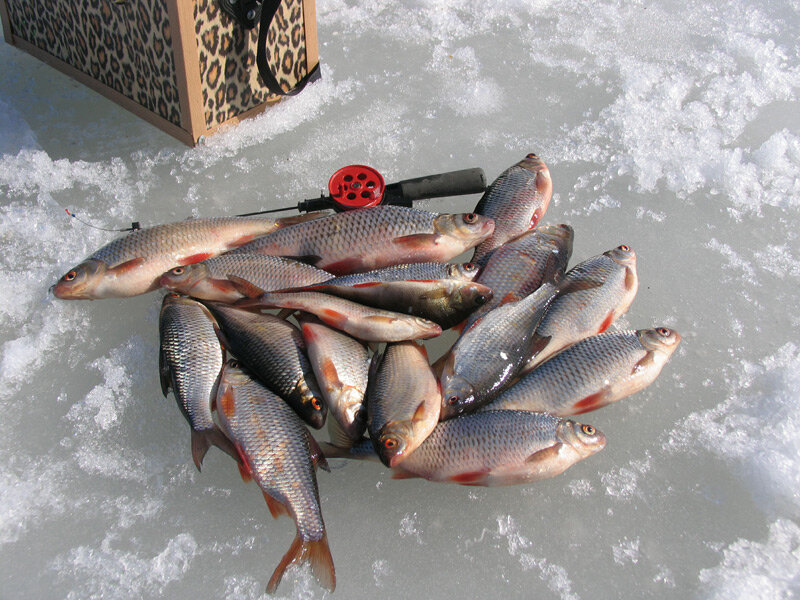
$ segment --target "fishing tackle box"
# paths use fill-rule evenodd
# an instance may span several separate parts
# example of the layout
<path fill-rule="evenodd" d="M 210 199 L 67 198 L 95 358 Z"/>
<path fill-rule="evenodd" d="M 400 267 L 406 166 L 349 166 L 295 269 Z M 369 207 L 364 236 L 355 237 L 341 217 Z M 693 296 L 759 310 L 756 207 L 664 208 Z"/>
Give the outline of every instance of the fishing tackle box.
<path fill-rule="evenodd" d="M 221 127 L 258 113 L 288 94 L 294 94 L 319 74 L 315 0 L 0 0 L 0 12 L 6 41 L 67 74 L 191 146 Z"/>

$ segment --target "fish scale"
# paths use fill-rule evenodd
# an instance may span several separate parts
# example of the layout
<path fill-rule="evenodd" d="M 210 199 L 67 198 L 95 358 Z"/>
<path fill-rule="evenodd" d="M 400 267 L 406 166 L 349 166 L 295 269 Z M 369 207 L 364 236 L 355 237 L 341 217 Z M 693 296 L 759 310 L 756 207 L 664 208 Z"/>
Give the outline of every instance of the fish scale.
<path fill-rule="evenodd" d="M 560 416 L 578 414 L 601 407 L 637 392 L 653 382 L 680 342 L 680 334 L 665 328 L 600 333 L 584 339 L 572 345 L 545 361 L 499 395 L 486 409 L 506 409 L 548 412 Z"/>
<path fill-rule="evenodd" d="M 468 222 L 459 222 L 460 215 L 443 215 L 406 207 L 387 205 L 342 212 L 312 222 L 304 223 L 274 232 L 240 248 L 237 252 L 259 253 L 297 258 L 338 275 L 369 270 L 392 264 L 449 260 L 488 236 L 494 227 L 491 219 L 473 215 Z"/>
<path fill-rule="evenodd" d="M 302 418 L 315 428 L 320 428 L 324 423 L 326 413 L 324 400 L 305 352 L 305 345 L 300 331 L 292 324 L 271 314 L 256 314 L 219 303 L 208 303 L 220 323 L 229 350 L 243 363 L 269 388 L 293 407 Z"/>
<path fill-rule="evenodd" d="M 638 290 L 638 277 L 636 271 L 636 254 L 630 247 L 623 245 L 586 260 L 569 270 L 559 285 L 560 292 L 537 328 L 533 353 L 521 370 L 521 374 L 526 373 L 560 350 L 588 336 L 603 332 L 622 314 L 628 310 Z"/>
<path fill-rule="evenodd" d="M 335 576 L 321 510 L 313 456 L 318 454 L 318 448 L 300 419 L 284 401 L 238 367 L 236 361 L 228 361 L 223 370 L 217 400 L 218 414 L 222 426 L 234 443 L 242 456 L 246 471 L 259 485 L 274 517 L 284 511 L 295 520 L 297 531 L 294 541 L 274 572 L 266 591 L 271 593 L 275 591 L 286 568 L 298 561 L 310 560 L 312 571 L 324 586 L 332 590 L 335 585 Z"/>
<path fill-rule="evenodd" d="M 546 414 L 507 410 L 494 410 L 470 414 L 440 423 L 420 446 L 395 468 L 395 478 L 420 477 L 434 481 L 446 481 L 468 485 L 492 486 L 525 483 L 559 474 L 576 462 L 602 449 L 605 445 L 605 436 L 594 428 Z"/>
<path fill-rule="evenodd" d="M 460 264 L 433 262 L 394 265 L 362 273 L 346 275 L 332 278 L 324 282 L 328 285 L 353 285 L 370 282 L 374 282 L 452 279 L 465 282 L 474 281 L 478 274 L 478 270 L 476 266 L 470 263 Z"/>

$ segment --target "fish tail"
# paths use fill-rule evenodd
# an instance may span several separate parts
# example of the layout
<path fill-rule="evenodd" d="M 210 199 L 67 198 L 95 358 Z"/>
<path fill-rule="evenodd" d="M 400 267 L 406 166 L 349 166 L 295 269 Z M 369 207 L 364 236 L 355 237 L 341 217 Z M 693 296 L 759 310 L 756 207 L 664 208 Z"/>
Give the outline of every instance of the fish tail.
<path fill-rule="evenodd" d="M 313 574 L 321 586 L 333 592 L 335 588 L 335 572 L 331 554 L 325 533 L 320 540 L 302 540 L 298 532 L 290 547 L 275 570 L 266 588 L 267 593 L 274 594 L 287 568 L 294 563 L 309 563 Z"/>
<path fill-rule="evenodd" d="M 212 445 L 216 446 L 240 462 L 240 456 L 233 444 L 218 428 L 214 427 L 213 429 L 196 430 L 192 430 L 191 439 L 192 457 L 198 470 L 200 472 L 203 460 L 208 450 Z"/>

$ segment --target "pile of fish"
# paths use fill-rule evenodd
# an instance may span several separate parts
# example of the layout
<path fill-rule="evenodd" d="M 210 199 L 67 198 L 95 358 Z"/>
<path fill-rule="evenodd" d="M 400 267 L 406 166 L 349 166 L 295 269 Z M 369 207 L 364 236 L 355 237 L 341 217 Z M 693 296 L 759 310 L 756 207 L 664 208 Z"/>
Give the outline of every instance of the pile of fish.
<path fill-rule="evenodd" d="M 242 217 L 199 219 L 137 230 L 106 245 L 63 276 L 52 289 L 62 299 L 126 297 L 166 288 L 160 316 L 160 376 L 164 395 L 171 389 L 191 428 L 191 452 L 198 469 L 212 444 L 235 458 L 244 480 L 256 480 L 274 517 L 286 513 L 296 522 L 297 534 L 266 587 L 272 594 L 290 564 L 307 562 L 321 585 L 333 591 L 336 579 L 319 501 L 315 468 L 329 469 L 325 457 L 378 458 L 396 477 L 487 486 L 521 484 L 556 475 L 605 447 L 605 436 L 594 427 L 568 418 L 619 400 L 650 385 L 679 344 L 681 335 L 665 327 L 606 331 L 629 308 L 638 288 L 635 252 L 624 244 L 568 268 L 574 233 L 569 225 L 540 223 L 552 196 L 552 181 L 544 161 L 532 154 L 499 175 L 470 214 L 441 214 L 389 205 L 337 213 L 316 213 L 288 218 Z M 460 333 L 451 348 L 432 365 L 423 342 L 453 328 Z M 307 427 L 319 429 L 327 422 L 331 442 L 317 442 Z M 447 262 L 474 248 L 471 263 Z"/>

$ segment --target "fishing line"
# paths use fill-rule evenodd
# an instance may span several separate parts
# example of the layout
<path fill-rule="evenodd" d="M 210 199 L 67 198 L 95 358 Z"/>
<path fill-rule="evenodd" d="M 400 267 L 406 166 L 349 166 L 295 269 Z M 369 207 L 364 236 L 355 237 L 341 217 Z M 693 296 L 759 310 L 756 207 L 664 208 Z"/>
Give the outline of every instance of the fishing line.
<path fill-rule="evenodd" d="M 69 209 L 64 208 L 65 212 L 71 217 L 75 219 L 79 222 L 94 229 L 111 232 L 122 232 L 135 231 L 141 228 L 139 222 L 132 222 L 130 227 L 122 229 L 106 228 L 95 225 L 87 221 L 81 219 L 77 217 L 75 213 L 70 212 Z"/>

